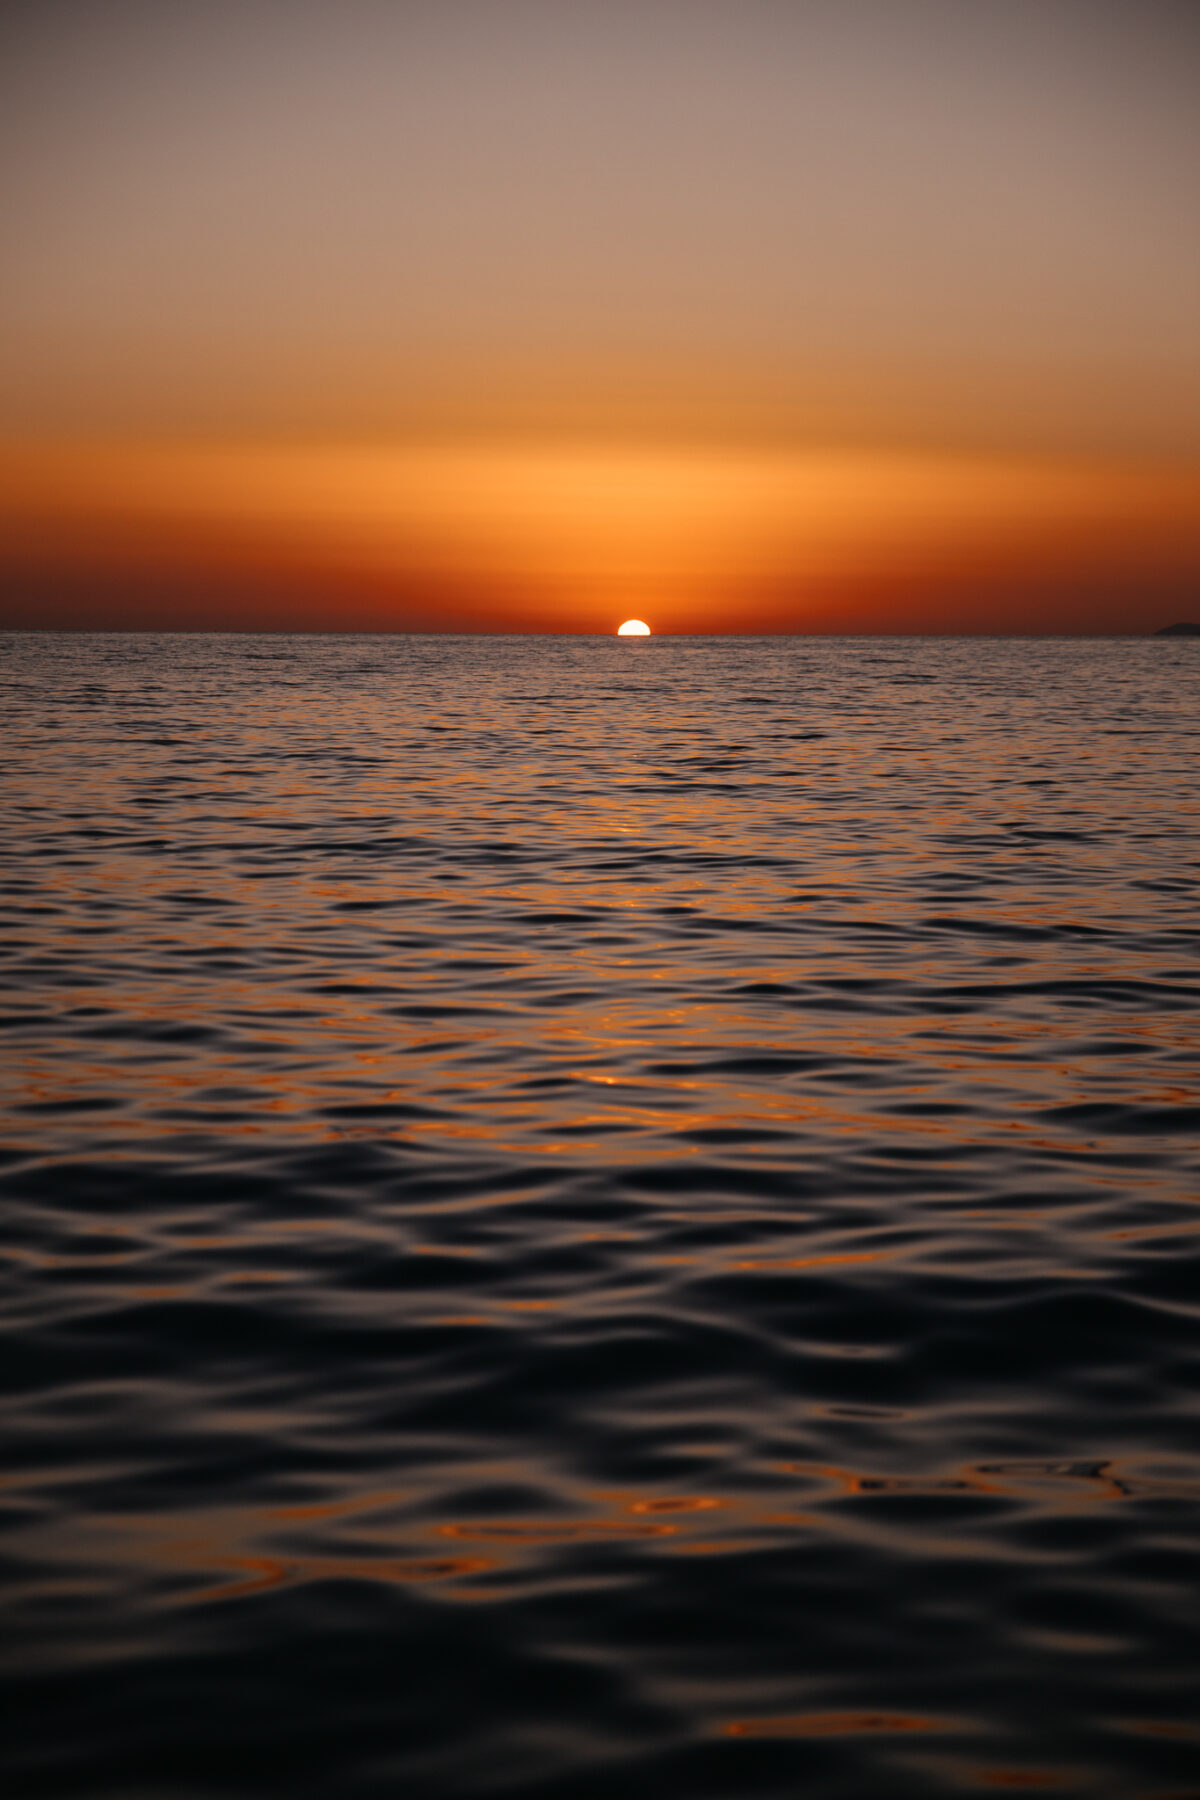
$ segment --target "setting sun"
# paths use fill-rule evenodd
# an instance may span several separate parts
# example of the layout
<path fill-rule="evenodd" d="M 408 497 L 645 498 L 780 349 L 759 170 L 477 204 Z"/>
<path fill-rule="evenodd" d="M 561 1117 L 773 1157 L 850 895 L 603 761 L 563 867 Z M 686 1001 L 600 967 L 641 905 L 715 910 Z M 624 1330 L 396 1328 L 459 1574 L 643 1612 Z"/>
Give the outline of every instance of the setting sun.
<path fill-rule="evenodd" d="M 626 621 L 619 626 L 617 635 L 624 636 L 647 636 L 651 635 L 649 626 L 641 620 L 631 619 Z"/>

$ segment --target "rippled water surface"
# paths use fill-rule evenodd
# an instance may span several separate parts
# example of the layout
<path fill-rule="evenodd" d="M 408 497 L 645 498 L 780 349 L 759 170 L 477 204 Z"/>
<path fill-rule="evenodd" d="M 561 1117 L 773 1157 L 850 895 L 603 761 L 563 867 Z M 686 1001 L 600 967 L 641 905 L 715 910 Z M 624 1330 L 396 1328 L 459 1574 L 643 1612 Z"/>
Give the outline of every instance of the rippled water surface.
<path fill-rule="evenodd" d="M 1200 645 L 1150 641 L 44 636 L 4 638 L 4 774 L 3 1485 L 11 1794 L 90 1800 L 672 1800 L 868 1800 L 1039 1787 L 1131 1800 L 1200 1796 L 1198 1030 Z"/>

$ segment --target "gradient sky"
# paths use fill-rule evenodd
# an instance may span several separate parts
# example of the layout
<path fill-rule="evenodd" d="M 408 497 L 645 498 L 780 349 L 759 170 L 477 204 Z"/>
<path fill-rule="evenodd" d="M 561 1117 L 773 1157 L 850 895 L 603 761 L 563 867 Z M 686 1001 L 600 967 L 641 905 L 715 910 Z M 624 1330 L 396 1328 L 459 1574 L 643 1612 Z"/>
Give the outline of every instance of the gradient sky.
<path fill-rule="evenodd" d="M 1200 8 L 1173 0 L 475 0 L 8 1 L 0 25 L 0 623 L 606 629 L 631 612 L 662 629 L 1143 629 L 1200 611 Z"/>

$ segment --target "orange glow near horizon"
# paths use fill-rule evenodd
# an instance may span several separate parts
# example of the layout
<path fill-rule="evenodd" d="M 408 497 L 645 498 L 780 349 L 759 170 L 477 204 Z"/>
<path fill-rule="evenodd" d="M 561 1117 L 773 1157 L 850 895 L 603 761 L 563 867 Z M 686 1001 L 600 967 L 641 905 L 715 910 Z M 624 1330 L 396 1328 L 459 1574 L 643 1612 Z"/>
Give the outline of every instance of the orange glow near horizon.
<path fill-rule="evenodd" d="M 861 452 L 443 443 L 425 446 L 13 445 L 0 449 L 0 622 L 11 627 L 499 630 L 608 633 L 623 596 L 653 595 L 657 632 L 921 630 L 1143 631 L 1186 614 L 1200 577 L 1200 468 Z"/>

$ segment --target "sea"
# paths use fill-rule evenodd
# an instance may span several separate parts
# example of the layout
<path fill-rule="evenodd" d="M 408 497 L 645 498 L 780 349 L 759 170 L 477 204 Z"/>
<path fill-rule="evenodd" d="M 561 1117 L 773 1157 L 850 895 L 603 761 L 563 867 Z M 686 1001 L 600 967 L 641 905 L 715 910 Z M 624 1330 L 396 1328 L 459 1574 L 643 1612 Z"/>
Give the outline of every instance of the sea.
<path fill-rule="evenodd" d="M 919 1800 L 1041 1788 L 1106 1800 L 1197 1800 L 1200 1780 L 1200 643 L 1176 639 L 27 634 L 1 639 L 3 1020 L 0 1494 L 8 1800 Z"/>

